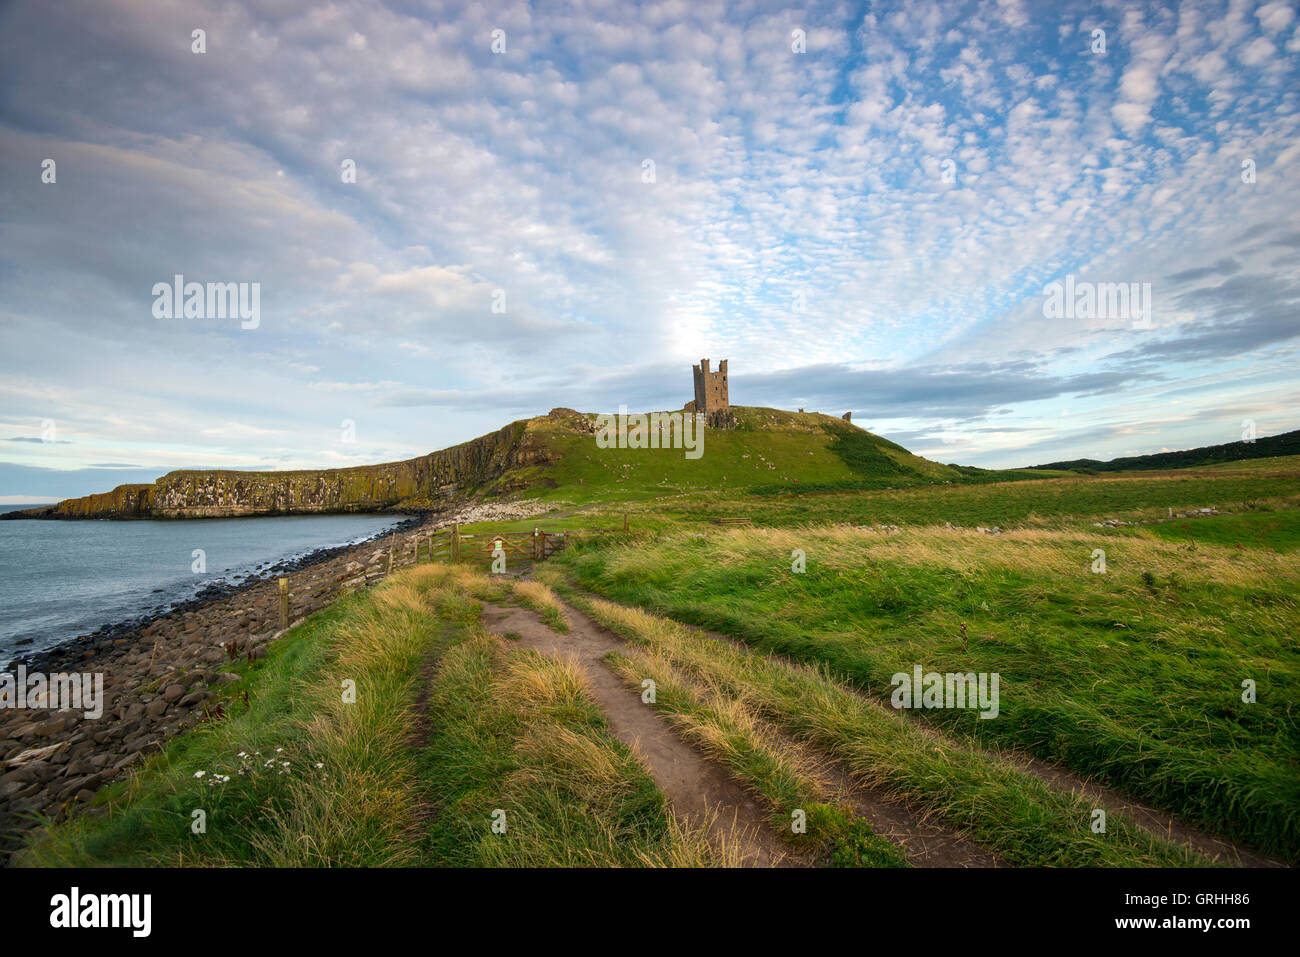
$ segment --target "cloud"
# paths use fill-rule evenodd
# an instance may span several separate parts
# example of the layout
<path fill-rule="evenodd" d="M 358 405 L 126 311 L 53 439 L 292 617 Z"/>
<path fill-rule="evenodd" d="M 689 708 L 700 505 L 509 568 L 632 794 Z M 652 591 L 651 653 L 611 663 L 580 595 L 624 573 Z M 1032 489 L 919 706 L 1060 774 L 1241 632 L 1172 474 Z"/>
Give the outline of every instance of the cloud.
<path fill-rule="evenodd" d="M 450 444 L 559 404 L 599 410 L 627 401 L 677 408 L 688 395 L 687 364 L 701 355 L 727 356 L 751 395 L 918 418 L 896 428 L 968 435 L 970 455 L 991 454 L 1060 396 L 1091 396 L 1090 416 L 1140 416 L 1124 399 L 1132 366 L 1154 381 L 1196 381 L 1207 404 L 1225 387 L 1199 378 L 1207 358 L 1265 349 L 1254 361 L 1274 370 L 1287 343 L 1283 311 L 1300 269 L 1295 187 L 1300 170 L 1294 11 L 1289 3 L 1104 7 L 983 0 L 961 8 L 925 0 L 881 5 L 864 14 L 818 0 L 797 13 L 777 3 L 457 7 L 220 3 L 157 6 L 109 1 L 8 4 L 0 14 L 0 202 L 7 213 L 0 255 L 0 399 L 17 432 L 49 417 L 78 442 L 61 466 L 107 461 L 307 465 L 355 454 L 332 444 L 346 418 L 372 449 L 394 459 Z M 1087 273 L 1152 282 L 1164 310 L 1158 334 L 1142 338 L 1096 323 L 1045 325 L 1038 305 L 1044 283 Z M 178 272 L 197 280 L 259 282 L 261 325 L 153 319 L 149 289 Z M 1195 286 L 1259 275 L 1264 284 L 1238 283 L 1197 298 Z M 190 52 L 189 31 L 206 23 L 208 54 Z M 791 51 L 792 17 L 808 32 L 807 53 Z M 1281 396 L 1278 376 L 1258 384 L 1261 404 Z M 34 465 L 35 448 L 5 445 L 14 461 Z M 1092 28 L 1107 29 L 1107 54 L 1090 52 Z M 44 159 L 57 160 L 57 183 L 40 182 Z M 494 55 L 489 36 L 504 28 L 508 51 Z M 1244 158 L 1257 162 L 1257 182 L 1240 181 Z M 821 370 L 827 381 L 800 381 L 792 370 Z M 1007 427 L 979 432 L 995 414 Z"/>
<path fill-rule="evenodd" d="M 1186 283 L 1218 275 L 1229 275 L 1240 271 L 1241 265 L 1237 260 L 1230 258 L 1225 258 L 1211 265 L 1185 270 L 1172 274 L 1166 278 L 1170 281 L 1176 283 Z"/>
<path fill-rule="evenodd" d="M 1300 338 L 1300 324 L 1296 318 L 1300 300 L 1300 284 L 1287 284 L 1275 278 L 1250 275 L 1233 277 L 1215 286 L 1189 291 L 1175 298 L 1176 306 L 1200 317 L 1177 327 L 1177 336 L 1156 340 L 1118 354 L 1115 360 L 1179 362 L 1229 360 L 1259 349 Z"/>
<path fill-rule="evenodd" d="M 735 376 L 735 388 L 755 397 L 753 404 L 798 405 L 810 408 L 821 407 L 836 414 L 846 409 L 870 418 L 923 418 L 976 420 L 1006 406 L 1074 394 L 1089 395 L 1120 389 L 1136 377 L 1132 371 L 1093 372 L 1067 376 L 1053 375 L 1026 361 L 1006 362 L 937 367 L 914 366 L 897 370 L 858 369 L 834 364 L 796 368 L 777 373 Z"/>

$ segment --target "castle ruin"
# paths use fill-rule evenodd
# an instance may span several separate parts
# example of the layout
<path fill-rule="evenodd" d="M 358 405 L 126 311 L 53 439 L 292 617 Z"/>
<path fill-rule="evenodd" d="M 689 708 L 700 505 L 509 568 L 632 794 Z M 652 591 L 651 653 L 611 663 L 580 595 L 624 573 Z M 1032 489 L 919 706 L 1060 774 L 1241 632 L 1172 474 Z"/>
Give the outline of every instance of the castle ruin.
<path fill-rule="evenodd" d="M 693 367 L 694 389 L 694 400 L 686 404 L 685 411 L 704 413 L 706 427 L 717 429 L 733 428 L 735 424 L 734 414 L 730 411 L 727 372 L 728 360 L 720 360 L 718 371 L 710 371 L 710 359 L 702 358 L 701 362 Z"/>

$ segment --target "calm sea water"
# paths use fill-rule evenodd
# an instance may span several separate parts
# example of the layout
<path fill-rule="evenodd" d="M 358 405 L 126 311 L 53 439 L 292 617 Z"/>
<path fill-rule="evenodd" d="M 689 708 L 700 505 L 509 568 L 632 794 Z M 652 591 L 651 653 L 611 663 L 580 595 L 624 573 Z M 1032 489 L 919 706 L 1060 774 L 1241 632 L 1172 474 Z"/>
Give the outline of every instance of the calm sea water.
<path fill-rule="evenodd" d="M 103 624 L 132 619 L 193 597 L 205 584 L 233 580 L 263 567 L 321 548 L 361 541 L 403 520 L 399 516 L 327 515 L 176 521 L 57 521 L 35 520 L 0 521 L 0 668 L 17 652 L 26 654 L 93 631 Z M 195 549 L 205 552 L 206 572 L 193 572 Z M 34 639 L 31 644 L 15 645 L 24 638 Z"/>

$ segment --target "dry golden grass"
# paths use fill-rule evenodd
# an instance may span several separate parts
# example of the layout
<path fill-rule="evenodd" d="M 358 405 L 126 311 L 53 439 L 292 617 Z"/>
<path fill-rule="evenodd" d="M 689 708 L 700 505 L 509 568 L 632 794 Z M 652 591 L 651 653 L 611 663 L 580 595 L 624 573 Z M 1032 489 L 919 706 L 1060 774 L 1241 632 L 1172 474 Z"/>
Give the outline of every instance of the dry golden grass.
<path fill-rule="evenodd" d="M 499 638 L 481 632 L 447 652 L 431 695 L 431 714 L 439 731 L 431 741 L 426 778 L 435 788 L 446 787 L 440 801 L 448 808 L 432 822 L 434 845 L 452 849 L 450 863 L 495 866 L 731 866 L 738 861 L 735 850 L 711 847 L 704 827 L 682 828 L 672 817 L 665 798 L 633 754 L 611 737 L 575 663 L 510 646 Z M 506 811 L 507 832 L 490 835 L 482 824 L 493 807 Z"/>
<path fill-rule="evenodd" d="M 539 613 L 548 624 L 558 632 L 567 633 L 570 629 L 570 624 L 565 616 L 561 605 L 550 588 L 541 581 L 511 581 L 511 589 L 514 595 L 527 606 Z"/>
<path fill-rule="evenodd" d="M 1078 530 L 1048 529 L 1019 529 L 992 535 L 969 529 L 948 529 L 936 526 L 904 528 L 896 532 L 882 532 L 870 528 L 824 527 L 805 528 L 732 528 L 711 536 L 710 558 L 718 564 L 741 566 L 752 561 L 756 553 L 772 553 L 775 566 L 795 549 L 804 549 L 808 562 L 839 570 L 860 570 L 865 563 L 887 562 L 893 565 L 937 565 L 963 573 L 1031 569 L 1072 576 L 1089 570 L 1094 549 L 1100 548 L 1131 566 L 1165 575 L 1175 572 L 1185 578 L 1241 583 L 1262 579 L 1300 581 L 1300 563 L 1294 555 L 1260 550 L 1243 551 L 1204 545 L 1191 549 L 1150 537 L 1106 535 Z M 659 556 L 629 550 L 619 554 L 610 568 L 620 573 L 633 571 L 639 559 L 654 563 Z"/>
<path fill-rule="evenodd" d="M 776 733 L 776 729 L 756 715 L 741 697 L 731 696 L 707 676 L 688 680 L 663 652 L 653 649 L 629 648 L 610 658 L 611 667 L 635 690 L 648 678 L 656 683 L 656 706 L 683 739 L 694 744 L 733 772 L 741 784 L 767 802 L 773 810 L 788 813 L 789 809 L 809 802 L 826 800 L 829 796 L 821 777 L 825 767 Z"/>

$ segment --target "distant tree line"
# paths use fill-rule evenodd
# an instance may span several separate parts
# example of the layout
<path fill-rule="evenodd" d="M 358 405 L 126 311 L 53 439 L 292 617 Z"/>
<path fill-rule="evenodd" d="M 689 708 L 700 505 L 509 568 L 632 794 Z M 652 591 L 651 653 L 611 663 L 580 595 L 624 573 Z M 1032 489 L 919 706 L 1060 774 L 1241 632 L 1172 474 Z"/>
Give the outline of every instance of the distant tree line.
<path fill-rule="evenodd" d="M 1248 459 L 1300 454 L 1300 429 L 1276 435 L 1258 438 L 1252 442 L 1238 441 L 1225 444 L 1187 450 L 1118 458 L 1105 462 L 1092 459 L 1082 459 L 1037 465 L 1030 468 L 1049 470 L 1072 470 L 1090 472 L 1105 472 L 1164 469 L 1203 466 Z"/>

